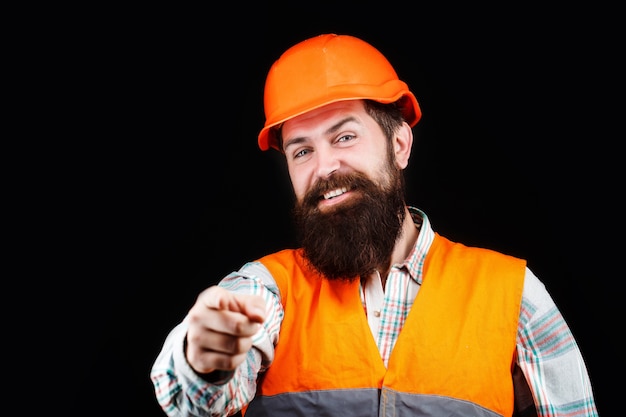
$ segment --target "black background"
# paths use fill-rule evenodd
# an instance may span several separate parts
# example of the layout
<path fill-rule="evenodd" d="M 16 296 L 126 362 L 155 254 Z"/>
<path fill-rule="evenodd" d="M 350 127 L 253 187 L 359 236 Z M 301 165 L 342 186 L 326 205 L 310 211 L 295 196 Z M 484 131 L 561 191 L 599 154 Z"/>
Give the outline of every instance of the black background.
<path fill-rule="evenodd" d="M 156 7 L 79 11 L 79 16 L 36 38 L 35 60 L 48 76 L 31 78 L 39 100 L 34 104 L 47 115 L 36 119 L 49 134 L 40 143 L 30 145 L 29 158 L 37 172 L 24 168 L 18 175 L 31 183 L 25 190 L 36 202 L 23 208 L 32 228 L 22 234 L 28 247 L 38 251 L 29 259 L 37 278 L 26 280 L 29 292 L 41 296 L 39 319 L 26 330 L 37 337 L 34 347 L 37 372 L 27 377 L 44 391 L 35 407 L 91 416 L 162 416 L 153 394 L 148 372 L 169 329 L 181 319 L 200 291 L 247 261 L 294 243 L 288 214 L 292 201 L 289 181 L 278 153 L 260 151 L 255 140 L 264 121 L 262 99 L 265 73 L 284 49 L 301 40 L 325 32 L 356 34 L 383 51 L 414 92 L 423 110 L 407 175 L 410 203 L 426 210 L 437 232 L 457 241 L 491 248 L 524 258 L 548 288 L 575 335 L 588 365 L 601 415 L 611 408 L 610 374 L 617 369 L 618 306 L 616 288 L 624 274 L 617 266 L 622 253 L 620 214 L 622 178 L 616 155 L 623 132 L 610 126 L 623 116 L 613 104 L 619 101 L 617 30 L 610 10 L 523 4 L 500 6 L 474 3 L 428 5 L 417 2 L 408 10 L 396 3 L 328 2 L 287 7 L 229 4 L 212 10 Z"/>

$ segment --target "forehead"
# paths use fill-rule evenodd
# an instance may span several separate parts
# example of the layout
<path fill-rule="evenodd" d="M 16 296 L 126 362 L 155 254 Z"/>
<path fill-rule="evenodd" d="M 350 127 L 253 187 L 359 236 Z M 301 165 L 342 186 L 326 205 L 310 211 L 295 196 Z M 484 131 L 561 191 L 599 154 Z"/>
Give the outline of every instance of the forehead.
<path fill-rule="evenodd" d="M 332 103 L 323 106 L 309 111 L 301 115 L 296 116 L 284 122 L 283 127 L 283 133 L 288 130 L 297 126 L 303 126 L 312 123 L 317 124 L 326 119 L 343 116 L 347 114 L 357 114 L 365 111 L 363 100 L 346 100 Z"/>

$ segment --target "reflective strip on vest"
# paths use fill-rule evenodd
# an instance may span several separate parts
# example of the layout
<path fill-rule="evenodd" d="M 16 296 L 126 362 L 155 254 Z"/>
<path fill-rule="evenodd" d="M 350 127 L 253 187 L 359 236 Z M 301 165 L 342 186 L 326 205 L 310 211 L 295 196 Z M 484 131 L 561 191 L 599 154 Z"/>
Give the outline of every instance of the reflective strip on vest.
<path fill-rule="evenodd" d="M 475 416 L 480 417 L 500 417 L 498 414 L 469 402 L 436 395 L 410 394 L 384 389 L 379 400 L 377 389 L 350 389 L 342 390 L 311 391 L 298 393 L 292 393 L 260 397 L 251 403 L 245 415 L 259 417 L 400 417 L 430 417 L 434 416 L 461 417 Z"/>

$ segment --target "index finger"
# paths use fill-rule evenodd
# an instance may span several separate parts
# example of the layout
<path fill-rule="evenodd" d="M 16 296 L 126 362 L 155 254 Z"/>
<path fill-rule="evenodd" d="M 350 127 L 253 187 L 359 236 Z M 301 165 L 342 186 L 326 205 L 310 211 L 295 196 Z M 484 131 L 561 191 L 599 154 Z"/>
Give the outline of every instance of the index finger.
<path fill-rule="evenodd" d="M 199 297 L 203 304 L 210 309 L 219 310 L 226 310 L 243 314 L 253 322 L 263 323 L 266 315 L 265 302 L 261 296 L 248 294 L 237 294 L 217 286 L 213 286 L 202 292 Z"/>

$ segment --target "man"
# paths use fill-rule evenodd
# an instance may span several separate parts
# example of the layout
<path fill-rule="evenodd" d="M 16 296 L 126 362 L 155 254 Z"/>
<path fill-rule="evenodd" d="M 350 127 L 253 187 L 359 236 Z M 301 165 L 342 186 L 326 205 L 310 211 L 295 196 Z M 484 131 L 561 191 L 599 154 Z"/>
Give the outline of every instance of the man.
<path fill-rule="evenodd" d="M 413 128 L 422 115 L 416 98 L 383 55 L 369 44 L 353 36 L 325 34 L 304 41 L 287 50 L 271 67 L 265 85 L 265 125 L 257 138 L 261 150 L 275 149 L 284 154 L 296 199 L 293 214 L 301 248 L 283 250 L 249 263 L 201 293 L 183 321 L 168 336 L 151 372 L 157 399 L 168 416 L 223 416 L 240 412 L 248 416 L 500 416 L 523 415 L 558 416 L 596 416 L 597 411 L 584 361 L 569 328 L 542 283 L 526 266 L 526 261 L 485 249 L 469 247 L 450 241 L 433 230 L 426 213 L 405 203 L 403 170 L 407 167 L 413 142 Z"/>

